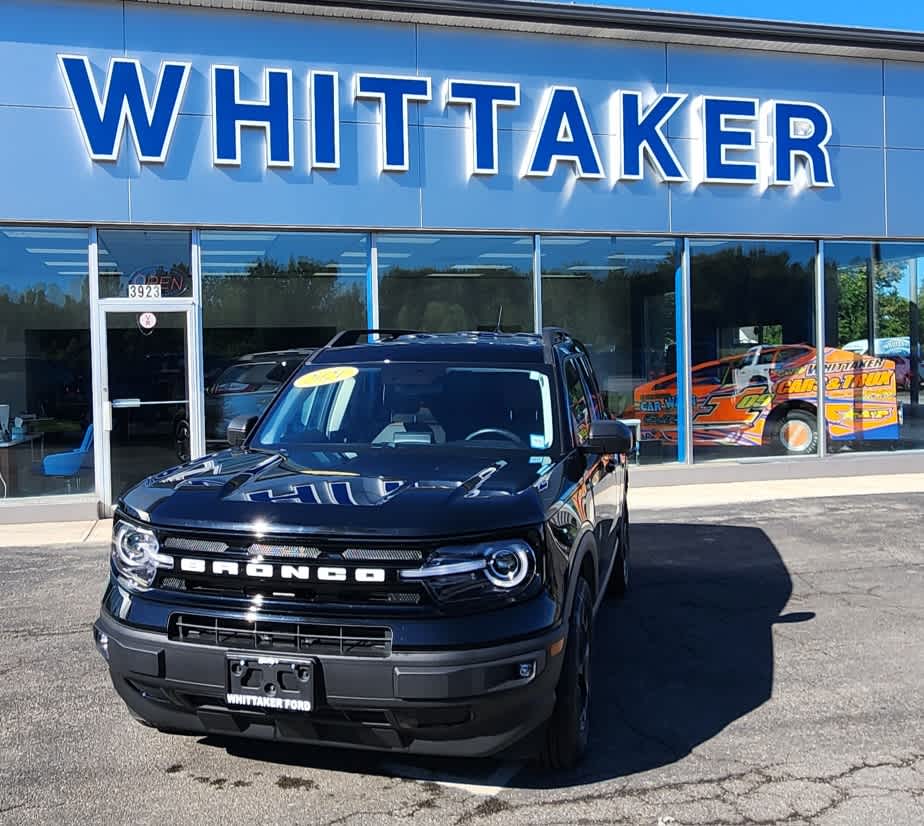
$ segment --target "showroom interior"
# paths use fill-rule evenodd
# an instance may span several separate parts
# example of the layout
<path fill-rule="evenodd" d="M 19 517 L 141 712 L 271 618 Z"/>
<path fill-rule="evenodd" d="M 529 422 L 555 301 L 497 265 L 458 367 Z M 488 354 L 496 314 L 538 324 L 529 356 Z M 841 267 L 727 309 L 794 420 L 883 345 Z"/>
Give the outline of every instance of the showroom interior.
<path fill-rule="evenodd" d="M 221 447 L 215 398 L 270 397 L 312 349 L 322 346 L 339 330 L 366 326 L 427 331 L 496 330 L 531 333 L 545 326 L 563 326 L 587 345 L 612 415 L 637 420 L 637 388 L 666 378 L 671 398 L 682 396 L 685 377 L 696 398 L 704 368 L 763 346 L 806 345 L 814 356 L 819 333 L 829 348 L 902 360 L 920 343 L 918 263 L 924 260 L 924 244 L 612 236 L 100 229 L 0 227 L 0 327 L 4 334 L 0 392 L 10 412 L 2 472 L 5 498 L 96 494 L 94 393 L 108 397 L 109 500 L 151 473 L 203 452 L 206 445 L 192 445 L 192 400 L 203 400 L 209 451 Z M 689 402 L 676 407 L 662 437 L 641 440 L 636 461 L 641 465 L 716 461 L 774 455 L 768 446 L 705 442 L 689 436 L 699 409 Z M 903 371 L 896 387 L 903 423 L 894 440 L 819 440 L 815 453 L 923 449 L 920 384 Z M 144 299 L 129 298 L 129 287 L 138 283 L 162 285 L 151 330 L 144 327 Z M 734 276 L 735 292 L 723 287 Z M 823 313 L 815 302 L 823 294 Z"/>

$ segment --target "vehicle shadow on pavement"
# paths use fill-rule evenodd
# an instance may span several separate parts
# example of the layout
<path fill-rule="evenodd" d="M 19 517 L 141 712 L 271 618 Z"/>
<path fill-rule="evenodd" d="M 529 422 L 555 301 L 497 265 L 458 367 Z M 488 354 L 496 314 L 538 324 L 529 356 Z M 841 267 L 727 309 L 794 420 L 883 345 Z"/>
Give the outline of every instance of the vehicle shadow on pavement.
<path fill-rule="evenodd" d="M 792 592 L 791 578 L 775 545 L 760 528 L 713 524 L 635 524 L 632 529 L 633 582 L 627 599 L 605 601 L 596 624 L 591 744 L 587 759 L 575 772 L 553 777 L 530 771 L 518 777 L 518 785 L 555 786 L 579 785 L 625 776 L 673 763 L 770 699 L 774 670 L 772 627 L 777 622 L 798 622 L 813 619 L 813 613 L 782 614 Z"/>
<path fill-rule="evenodd" d="M 671 764 L 771 698 L 774 667 L 772 627 L 777 622 L 799 622 L 813 619 L 810 613 L 781 615 L 791 593 L 791 580 L 777 549 L 764 532 L 758 528 L 713 524 L 636 524 L 632 528 L 632 585 L 626 600 L 605 598 L 595 626 L 592 725 L 589 753 L 580 767 L 570 772 L 552 772 L 517 764 L 535 742 L 535 737 L 494 760 L 459 760 L 423 758 L 208 738 L 205 742 L 224 747 L 241 756 L 281 764 L 474 786 L 524 788 L 567 788 L 621 777 Z"/>

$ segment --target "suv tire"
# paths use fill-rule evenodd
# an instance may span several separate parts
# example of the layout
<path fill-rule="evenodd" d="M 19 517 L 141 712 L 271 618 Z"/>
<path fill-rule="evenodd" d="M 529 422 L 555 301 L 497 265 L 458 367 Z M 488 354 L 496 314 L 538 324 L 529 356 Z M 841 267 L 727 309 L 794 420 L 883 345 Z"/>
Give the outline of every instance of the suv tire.
<path fill-rule="evenodd" d="M 589 735 L 589 716 L 591 693 L 591 646 L 593 627 L 593 596 L 587 580 L 582 575 L 577 584 L 571 614 L 570 625 L 554 710 L 547 724 L 541 758 L 542 765 L 548 769 L 565 770 L 575 767 L 586 752 Z"/>
<path fill-rule="evenodd" d="M 619 598 L 624 597 L 629 588 L 631 557 L 629 532 L 629 516 L 628 507 L 624 504 L 622 517 L 620 521 L 618 544 L 616 556 L 614 560 L 607 587 L 607 594 Z"/>

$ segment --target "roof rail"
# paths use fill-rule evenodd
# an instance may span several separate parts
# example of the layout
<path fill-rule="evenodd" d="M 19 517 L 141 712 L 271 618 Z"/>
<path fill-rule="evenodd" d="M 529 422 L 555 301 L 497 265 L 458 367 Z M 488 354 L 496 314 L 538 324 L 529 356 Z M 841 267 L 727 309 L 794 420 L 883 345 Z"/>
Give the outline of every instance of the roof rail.
<path fill-rule="evenodd" d="M 404 335 L 412 335 L 420 333 L 418 331 L 403 329 L 347 329 L 337 334 L 325 345 L 325 349 L 338 347 L 351 346 L 358 344 L 362 337 L 368 335 L 376 335 L 387 340 L 392 340 Z"/>
<path fill-rule="evenodd" d="M 544 327 L 542 330 L 542 336 L 544 356 L 544 361 L 549 364 L 554 363 L 553 354 L 554 347 L 561 342 L 572 340 L 570 334 L 562 328 L 558 327 Z"/>

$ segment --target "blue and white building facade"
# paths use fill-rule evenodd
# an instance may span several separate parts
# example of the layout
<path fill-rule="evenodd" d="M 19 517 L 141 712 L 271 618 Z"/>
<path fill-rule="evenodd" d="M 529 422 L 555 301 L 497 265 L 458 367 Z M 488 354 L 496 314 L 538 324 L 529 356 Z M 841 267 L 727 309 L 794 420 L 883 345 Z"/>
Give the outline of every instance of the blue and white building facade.
<path fill-rule="evenodd" d="M 568 326 L 591 347 L 613 409 L 631 419 L 635 386 L 674 374 L 677 442 L 643 449 L 640 462 L 674 466 L 748 457 L 746 448 L 700 450 L 694 437 L 698 366 L 767 345 L 823 344 L 902 359 L 909 378 L 901 399 L 909 423 L 918 412 L 920 339 L 918 261 L 924 259 L 924 223 L 919 206 L 924 170 L 924 37 L 527 2 L 248 3 L 248 11 L 209 1 L 10 0 L 0 10 L 0 415 L 9 406 L 9 426 L 0 436 L 0 522 L 37 505 L 106 510 L 133 476 L 162 467 L 183 438 L 192 456 L 209 449 L 209 394 L 246 361 L 270 365 L 288 348 L 314 347 L 343 326 L 408 326 L 425 329 Z M 231 391 L 267 392 L 266 378 L 234 374 Z M 911 428 L 896 447 L 913 452 L 920 446 Z M 816 457 L 823 460 L 831 448 L 820 438 Z"/>

